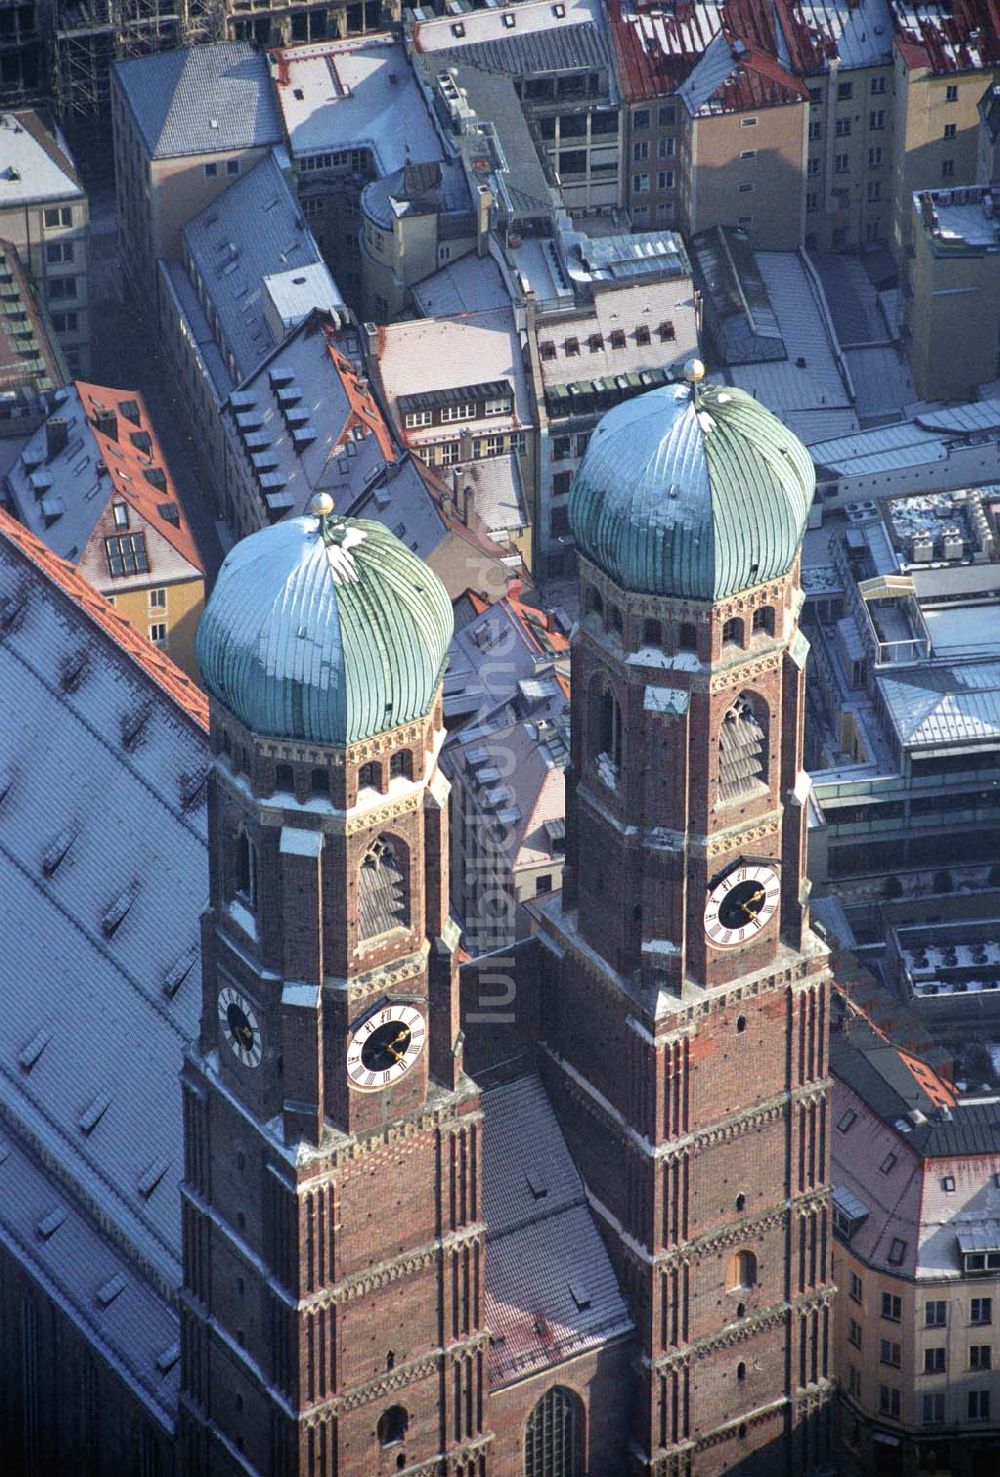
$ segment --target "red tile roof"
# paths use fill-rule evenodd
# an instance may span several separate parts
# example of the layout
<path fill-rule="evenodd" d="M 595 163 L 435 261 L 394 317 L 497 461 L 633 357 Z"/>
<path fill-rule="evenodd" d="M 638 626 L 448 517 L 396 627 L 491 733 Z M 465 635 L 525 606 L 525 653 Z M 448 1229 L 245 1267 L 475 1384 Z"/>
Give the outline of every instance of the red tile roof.
<path fill-rule="evenodd" d="M 75 386 L 87 415 L 90 428 L 111 478 L 112 494 L 125 500 L 145 522 L 163 536 L 187 562 L 204 574 L 204 566 L 141 396 L 138 392 L 111 389 L 77 380 Z M 115 438 L 99 429 L 96 418 L 99 411 L 112 409 L 116 412 L 118 430 Z M 156 488 L 145 474 L 155 469 L 164 473 L 165 489 Z M 147 453 L 135 444 L 132 438 L 146 434 L 151 447 Z M 164 516 L 160 508 L 172 503 L 177 513 L 177 522 Z M 124 414 L 121 407 L 131 403 L 137 407 L 138 421 Z"/>
<path fill-rule="evenodd" d="M 122 650 L 193 720 L 203 729 L 208 730 L 209 708 L 207 696 L 161 651 L 137 632 L 76 570 L 73 565 L 59 558 L 19 522 L 0 510 L 0 535 L 18 548 L 23 557 L 32 563 L 41 575 L 57 586 L 99 630 Z"/>
<path fill-rule="evenodd" d="M 355 366 L 335 345 L 332 329 L 324 327 L 327 350 L 341 380 L 349 403 L 349 413 L 341 434 L 342 438 L 355 424 L 375 435 L 384 457 L 391 462 L 396 460 L 396 452 L 390 431 L 369 389 L 362 381 Z"/>

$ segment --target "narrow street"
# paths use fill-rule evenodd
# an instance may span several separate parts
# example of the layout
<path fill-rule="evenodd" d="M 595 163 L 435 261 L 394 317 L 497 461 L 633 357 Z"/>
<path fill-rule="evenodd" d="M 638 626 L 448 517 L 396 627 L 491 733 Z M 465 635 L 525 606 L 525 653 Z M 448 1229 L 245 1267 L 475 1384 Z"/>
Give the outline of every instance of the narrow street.
<path fill-rule="evenodd" d="M 91 302 L 92 382 L 113 388 L 138 390 L 144 398 L 159 441 L 204 562 L 207 588 L 212 586 L 224 553 L 215 519 L 215 511 L 209 485 L 173 387 L 165 373 L 156 342 L 156 325 L 129 302 L 123 301 L 113 188 L 102 184 L 91 193 L 90 284 Z"/>

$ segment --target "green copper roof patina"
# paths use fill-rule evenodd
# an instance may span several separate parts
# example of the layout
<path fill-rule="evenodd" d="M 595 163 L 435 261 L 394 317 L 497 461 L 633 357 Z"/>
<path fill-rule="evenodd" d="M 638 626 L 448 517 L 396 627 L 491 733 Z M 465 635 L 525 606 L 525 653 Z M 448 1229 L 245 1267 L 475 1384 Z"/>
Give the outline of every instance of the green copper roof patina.
<path fill-rule="evenodd" d="M 329 497 L 314 498 L 314 516 L 284 520 L 237 543 L 225 560 L 197 631 L 196 652 L 205 688 L 255 734 L 345 746 L 429 713 L 447 660 L 453 628 L 452 604 L 437 576 L 381 524 L 372 521 L 333 519 Z"/>
<path fill-rule="evenodd" d="M 814 467 L 804 446 L 775 416 L 742 390 L 698 383 L 705 370 L 696 362 L 688 366 L 688 380 L 656 389 L 613 408 L 599 422 L 576 476 L 568 513 L 578 549 L 620 586 L 632 592 L 706 600 L 719 599 L 788 572 L 799 549 L 815 487 Z"/>

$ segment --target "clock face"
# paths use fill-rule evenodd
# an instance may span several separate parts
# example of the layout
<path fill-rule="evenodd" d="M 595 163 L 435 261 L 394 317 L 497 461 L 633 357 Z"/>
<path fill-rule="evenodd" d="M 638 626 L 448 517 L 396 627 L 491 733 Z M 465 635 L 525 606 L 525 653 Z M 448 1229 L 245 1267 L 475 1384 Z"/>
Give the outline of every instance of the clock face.
<path fill-rule="evenodd" d="M 218 1012 L 221 1031 L 235 1055 L 247 1067 L 256 1068 L 262 1060 L 262 1043 L 259 1023 L 251 1003 L 233 986 L 226 986 L 220 991 L 218 999 Z"/>
<path fill-rule="evenodd" d="M 764 928 L 778 907 L 780 888 L 778 875 L 773 868 L 763 865 L 739 865 L 731 870 L 710 892 L 705 911 L 705 931 L 710 942 L 721 948 L 731 947 L 745 942 Z"/>
<path fill-rule="evenodd" d="M 391 1085 L 404 1076 L 415 1063 L 423 1047 L 426 1035 L 426 1026 L 421 1012 L 411 1005 L 386 1005 L 373 1012 L 354 1032 L 347 1049 L 347 1074 L 352 1086 L 363 1091 L 376 1091 Z"/>

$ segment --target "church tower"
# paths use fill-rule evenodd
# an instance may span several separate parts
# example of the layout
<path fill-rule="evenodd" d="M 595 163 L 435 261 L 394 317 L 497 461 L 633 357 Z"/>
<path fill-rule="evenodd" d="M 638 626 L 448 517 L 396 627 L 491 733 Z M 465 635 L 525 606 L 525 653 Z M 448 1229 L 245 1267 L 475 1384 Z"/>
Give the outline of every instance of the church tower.
<path fill-rule="evenodd" d="M 573 719 L 564 892 L 539 907 L 540 931 L 553 956 L 543 1020 L 545 1076 L 639 1330 L 631 1471 L 661 1477 L 772 1477 L 829 1470 L 830 1217 L 827 1178 L 827 964 L 825 950 L 809 929 L 804 858 L 808 781 L 801 768 L 806 641 L 800 630 L 799 551 L 815 481 L 809 456 L 793 435 L 746 393 L 702 384 L 703 367 L 692 364 L 687 378 L 616 407 L 599 424 L 577 476 L 569 512 L 580 558 L 581 617 L 571 658 Z"/>
<path fill-rule="evenodd" d="M 480 1108 L 476 1088 L 463 1073 L 456 972 L 457 931 L 447 914 L 447 784 L 437 764 L 442 739 L 441 678 L 452 630 L 451 604 L 437 578 L 379 523 L 335 520 L 322 494 L 311 516 L 282 522 L 245 539 L 227 556 L 198 631 L 198 659 L 211 700 L 210 901 L 203 918 L 202 1030 L 184 1071 L 186 1179 L 183 1194 L 182 1458 L 186 1473 L 387 1477 L 398 1472 L 479 1477 L 485 1472 L 485 1335 L 481 1323 Z"/>

